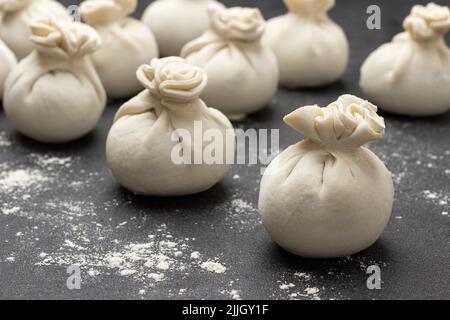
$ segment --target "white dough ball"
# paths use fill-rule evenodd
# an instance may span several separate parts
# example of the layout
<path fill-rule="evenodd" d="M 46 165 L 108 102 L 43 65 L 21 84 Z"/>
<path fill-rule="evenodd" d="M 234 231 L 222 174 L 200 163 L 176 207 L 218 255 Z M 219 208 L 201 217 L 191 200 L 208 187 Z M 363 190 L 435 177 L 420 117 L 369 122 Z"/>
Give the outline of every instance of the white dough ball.
<path fill-rule="evenodd" d="M 308 106 L 297 110 L 285 117 L 285 123 L 303 134 L 306 139 L 288 148 L 275 158 L 266 170 L 261 182 L 259 201 L 259 208 L 263 223 L 275 242 L 291 253 L 305 257 L 317 257 L 324 258 L 348 256 L 368 248 L 378 239 L 390 218 L 394 196 L 394 187 L 391 175 L 381 160 L 373 152 L 361 146 L 367 142 L 381 138 L 385 128 L 383 119 L 377 115 L 375 106 L 354 96 L 345 95 L 325 108 L 314 106 Z"/>
<path fill-rule="evenodd" d="M 207 8 L 220 8 L 224 7 L 221 3 L 214 0 L 157 0 L 150 4 L 144 13 L 142 19 L 151 29 L 156 37 L 161 56 L 178 56 L 182 48 L 185 44 L 201 35 L 208 27 L 208 23 Z"/>
<path fill-rule="evenodd" d="M 193 40 L 184 47 L 181 54 L 189 63 L 199 66 L 205 69 L 208 75 L 209 82 L 202 96 L 205 102 L 210 106 L 218 109 L 223 112 L 232 120 L 240 120 L 248 114 L 261 110 L 268 104 L 276 92 L 279 78 L 277 61 L 271 49 L 260 41 L 265 29 L 265 21 L 258 9 L 237 7 L 228 9 L 209 9 L 210 23 L 210 29 L 197 39 Z"/>
<path fill-rule="evenodd" d="M 284 86 L 291 88 L 310 87 L 316 87 L 330 84 L 340 79 L 347 67 L 349 56 L 349 45 L 345 34 L 341 27 L 330 19 L 327 12 L 334 4 L 334 0 L 284 0 L 289 9 L 287 14 L 269 20 L 264 40 L 273 50 L 278 60 L 280 72 L 280 83 Z"/>
<path fill-rule="evenodd" d="M 108 96 L 114 98 L 128 97 L 141 91 L 141 86 L 136 77 L 136 71 L 140 65 L 147 63 L 158 56 L 158 50 L 156 41 L 151 31 L 145 24 L 140 21 L 127 16 L 136 10 L 137 0 L 87 0 L 82 3 L 81 8 L 81 15 L 85 21 L 95 29 L 99 34 L 102 40 L 102 47 L 92 55 L 93 61 Z"/>
<path fill-rule="evenodd" d="M 430 4 L 426 6 L 414 6 L 411 13 L 404 22 L 405 32 L 395 36 L 391 43 L 385 44 L 369 55 L 361 69 L 361 78 L 360 85 L 366 95 L 382 109 L 393 113 L 411 116 L 431 116 L 441 114 L 450 110 L 450 50 L 444 39 L 444 35 L 450 28 L 450 11 L 448 7 Z"/>
<path fill-rule="evenodd" d="M 89 133 L 96 125 L 103 111 L 106 101 L 105 93 L 94 67 L 86 55 L 96 50 L 100 45 L 100 39 L 95 31 L 88 26 L 78 23 L 48 19 L 41 19 L 31 24 L 32 33 L 31 40 L 36 49 L 16 66 L 10 73 L 5 83 L 4 102 L 4 108 L 6 116 L 17 130 L 27 136 L 42 142 L 59 143 L 74 140 Z"/>
<path fill-rule="evenodd" d="M 109 133 L 106 146 L 107 160 L 113 174 L 120 184 L 131 191 L 140 194 L 154 196 L 178 196 L 192 194 L 204 191 L 210 188 L 223 178 L 230 168 L 229 159 L 233 159 L 235 147 L 233 127 L 226 117 L 218 111 L 207 107 L 199 97 L 207 82 L 207 75 L 202 69 L 187 64 L 183 59 L 176 57 L 153 59 L 151 65 L 144 65 L 140 67 L 137 74 L 140 81 L 146 89 L 121 107 L 116 115 L 114 123 Z M 218 145 L 214 144 L 214 154 L 220 158 L 210 163 L 204 156 L 211 143 L 203 141 L 205 134 L 213 132 L 218 135 L 214 140 Z M 200 154 L 200 159 L 196 158 L 195 154 Z M 182 162 L 178 157 L 183 154 Z"/>
<path fill-rule="evenodd" d="M 58 2 L 53 0 L 8 0 L 0 2 L 0 37 L 11 50 L 15 53 L 16 57 L 20 60 L 32 52 L 34 48 L 28 37 L 31 37 L 29 26 L 35 19 L 44 17 L 67 20 L 73 20 L 64 6 Z"/>

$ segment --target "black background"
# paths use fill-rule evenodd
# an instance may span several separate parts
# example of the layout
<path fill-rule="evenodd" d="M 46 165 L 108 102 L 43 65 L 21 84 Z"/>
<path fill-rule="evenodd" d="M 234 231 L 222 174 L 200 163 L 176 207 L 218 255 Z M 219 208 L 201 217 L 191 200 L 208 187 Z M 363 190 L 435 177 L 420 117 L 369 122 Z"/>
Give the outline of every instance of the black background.
<path fill-rule="evenodd" d="M 15 133 L 1 111 L 0 128 L 12 143 L 10 147 L 0 147 L 0 163 L 10 163 L 9 170 L 36 166 L 29 154 L 76 158 L 77 162 L 57 176 L 59 180 L 43 192 L 31 191 L 34 201 L 13 199 L 9 193 L 0 193 L 0 207 L 18 203 L 27 215 L 0 215 L 0 298 L 69 298 L 224 299 L 230 298 L 230 289 L 237 290 L 243 299 L 287 299 L 292 292 L 301 292 L 308 287 L 318 287 L 320 299 L 363 299 L 450 298 L 450 217 L 442 215 L 450 206 L 438 203 L 450 193 L 449 175 L 444 172 L 450 165 L 450 114 L 424 119 L 413 119 L 383 114 L 387 123 L 386 138 L 370 146 L 385 162 L 396 178 L 396 199 L 391 221 L 379 241 L 371 248 L 351 258 L 323 260 L 302 259 L 286 253 L 271 241 L 258 219 L 257 204 L 261 167 L 236 165 L 223 181 L 207 192 L 189 197 L 167 199 L 136 197 L 119 187 L 110 174 L 105 161 L 104 144 L 114 113 L 123 101 L 110 101 L 99 125 L 92 134 L 76 142 L 58 146 L 39 144 Z M 92 279 L 83 273 L 89 268 L 82 267 L 83 279 L 81 290 L 67 290 L 65 282 L 67 277 L 65 265 L 37 266 L 40 252 L 57 252 L 66 239 L 71 239 L 72 232 L 62 216 L 59 202 L 87 200 L 95 205 L 95 215 L 76 215 L 70 226 L 96 222 L 112 229 L 104 239 L 91 229 L 87 235 L 90 241 L 89 250 L 104 252 L 113 247 L 115 238 L 122 244 L 145 242 L 164 222 L 176 238 L 189 238 L 189 245 L 205 257 L 216 258 L 228 268 L 224 274 L 211 274 L 198 267 L 187 274 L 173 271 L 164 282 L 153 283 L 138 281 L 132 277 L 119 276 L 115 270 L 104 271 Z M 339 0 L 331 14 L 347 33 L 352 48 L 349 68 L 340 82 L 326 88 L 297 91 L 279 90 L 269 107 L 235 127 L 244 128 L 280 129 L 280 147 L 285 148 L 302 138 L 283 124 L 282 117 L 295 108 L 314 103 L 324 106 L 345 92 L 362 96 L 358 84 L 360 66 L 369 53 L 401 30 L 401 23 L 413 4 L 426 1 L 391 0 L 387 1 Z M 281 1 L 221 1 L 227 5 L 258 6 L 267 19 L 286 11 Z M 382 30 L 366 29 L 366 7 L 377 3 L 382 9 Z M 366 266 L 378 264 L 382 271 L 382 290 L 368 290 L 366 286 Z M 250 209 L 237 212 L 230 202 L 240 198 L 252 205 Z M 67 187 L 70 181 L 87 181 L 83 187 L 75 190 Z M 425 189 L 438 193 L 439 199 L 428 199 L 424 193 Z M 295 276 L 295 272 L 305 272 L 312 278 L 307 281 Z M 279 285 L 292 282 L 296 287 L 289 290 L 280 290 Z M 138 17 L 150 1 L 139 1 Z M 129 221 L 123 228 L 115 228 L 123 221 Z M 49 211 L 49 201 L 58 205 Z M 187 289 L 183 295 L 177 295 L 181 288 Z M 448 0 L 435 2 L 449 5 Z M 47 215 L 45 219 L 37 218 L 43 213 Z M 16 261 L 6 261 L 13 255 Z M 60 1 L 67 5 L 74 2 Z M 144 288 L 145 294 L 137 293 Z M 24 236 L 15 236 L 20 231 Z"/>

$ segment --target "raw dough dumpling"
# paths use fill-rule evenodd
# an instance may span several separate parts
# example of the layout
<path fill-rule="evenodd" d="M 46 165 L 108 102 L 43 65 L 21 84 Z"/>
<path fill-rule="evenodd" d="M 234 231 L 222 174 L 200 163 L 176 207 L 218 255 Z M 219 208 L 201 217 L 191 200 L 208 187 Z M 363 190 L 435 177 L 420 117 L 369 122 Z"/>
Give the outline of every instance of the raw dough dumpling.
<path fill-rule="evenodd" d="M 280 83 L 284 86 L 291 88 L 308 87 L 317 87 L 333 83 L 341 77 L 347 68 L 349 55 L 349 45 L 345 34 L 341 27 L 331 20 L 327 12 L 334 6 L 335 0 L 283 0 L 290 11 L 286 14 L 269 20 L 264 40 L 274 51 L 279 63 L 280 71 Z"/>
<path fill-rule="evenodd" d="M 291 253 L 306 257 L 339 257 L 352 255 L 371 246 L 379 237 L 390 218 L 394 196 L 394 188 L 391 174 L 380 159 L 362 144 L 379 139 L 383 136 L 385 127 L 384 120 L 376 114 L 377 108 L 368 102 L 351 95 L 345 95 L 323 109 L 316 105 L 300 108 L 285 117 L 284 121 L 291 127 L 303 134 L 306 139 L 288 148 L 272 161 L 262 178 L 259 199 L 259 208 L 264 226 L 279 245 Z"/>
<path fill-rule="evenodd" d="M 144 13 L 142 20 L 151 28 L 157 40 L 161 56 L 178 56 L 182 48 L 185 44 L 199 36 L 208 29 L 208 23 L 207 8 L 212 7 L 219 8 L 223 8 L 222 4 L 214 0 L 157 0 L 150 4 Z"/>
<path fill-rule="evenodd" d="M 100 38 L 93 28 L 83 24 L 45 18 L 36 21 L 31 24 L 31 42 L 35 48 L 33 52 L 21 61 L 10 73 L 5 83 L 4 102 L 4 107 L 6 115 L 16 129 L 27 136 L 42 142 L 55 143 L 65 142 L 76 139 L 89 133 L 96 125 L 106 104 L 106 95 L 103 87 L 92 63 L 87 55 L 97 50 L 101 43 Z"/>
<path fill-rule="evenodd" d="M 207 107 L 199 97 L 207 83 L 207 74 L 200 68 L 191 66 L 178 56 L 152 60 L 151 65 L 142 65 L 137 72 L 138 79 L 146 89 L 121 107 L 117 113 L 107 140 L 107 160 L 114 176 L 124 187 L 135 193 L 154 196 L 178 196 L 201 192 L 208 189 L 221 180 L 228 171 L 234 155 L 235 145 L 233 128 L 227 118 L 220 111 Z M 220 158 L 213 162 L 201 156 L 209 154 L 210 142 L 202 142 L 202 137 L 210 134 L 215 131 L 214 139 L 220 146 L 214 149 L 215 156 Z M 189 137 L 184 136 L 183 132 L 189 133 Z M 183 159 L 178 159 L 181 152 Z M 199 154 L 201 159 L 192 154 Z"/>
<path fill-rule="evenodd" d="M 392 42 L 383 45 L 372 53 L 362 66 L 360 84 L 365 94 L 382 109 L 393 113 L 414 116 L 430 116 L 440 114 L 450 110 L 450 50 L 444 40 L 444 36 L 450 28 L 450 8 L 431 3 L 426 6 L 417 5 L 413 7 L 411 13 L 405 20 L 403 24 L 406 31 L 395 36 Z"/>
<path fill-rule="evenodd" d="M 154 58 L 158 56 L 158 51 L 156 41 L 150 29 L 140 21 L 127 16 L 136 10 L 137 0 L 86 0 L 81 5 L 81 17 L 98 32 L 102 39 L 102 47 L 92 55 L 93 61 L 108 96 L 113 98 L 128 97 L 139 92 L 142 88 L 139 82 L 136 78 L 136 71 L 139 66 L 150 61 Z"/>
<path fill-rule="evenodd" d="M 4 44 L 2 40 L 0 40 L 0 99 L 4 98 L 3 97 L 4 84 L 8 75 L 12 69 L 17 63 L 17 60 L 13 52 Z"/>
<path fill-rule="evenodd" d="M 0 0 L 0 36 L 8 47 L 13 51 L 19 60 L 20 60 L 30 53 L 34 49 L 29 39 L 30 35 L 29 24 L 35 19 L 45 17 L 70 20 L 71 18 L 65 7 L 56 1 L 50 0 Z"/>
<path fill-rule="evenodd" d="M 183 49 L 181 55 L 190 63 L 204 68 L 208 74 L 208 84 L 202 96 L 203 100 L 210 106 L 218 109 L 225 113 L 231 120 L 240 120 L 248 114 L 261 110 L 271 100 L 277 89 L 279 76 L 276 58 L 271 49 L 260 41 L 265 29 L 265 22 L 259 10 L 255 8 L 246 8 L 236 7 L 228 9 L 209 9 L 210 29 L 197 39 L 187 44 Z"/>

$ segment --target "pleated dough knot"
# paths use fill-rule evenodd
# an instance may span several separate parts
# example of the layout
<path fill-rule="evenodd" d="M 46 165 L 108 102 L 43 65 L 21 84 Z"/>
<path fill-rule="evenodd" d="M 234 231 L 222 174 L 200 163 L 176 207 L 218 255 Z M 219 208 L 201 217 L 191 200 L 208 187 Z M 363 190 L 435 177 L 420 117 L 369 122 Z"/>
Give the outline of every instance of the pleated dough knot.
<path fill-rule="evenodd" d="M 4 14 L 12 12 L 17 11 L 27 6 L 31 1 L 32 0 L 0 0 L 0 12 Z"/>
<path fill-rule="evenodd" d="M 450 9 L 445 6 L 441 6 L 434 3 L 429 3 L 427 6 L 417 5 L 413 7 L 411 13 L 404 21 L 403 26 L 407 32 L 411 35 L 412 38 L 418 41 L 425 41 L 441 37 L 450 30 Z"/>
<path fill-rule="evenodd" d="M 377 115 L 377 107 L 369 102 L 352 95 L 343 95 L 336 101 L 324 108 L 317 106 L 308 106 L 300 108 L 288 115 L 284 119 L 285 123 L 321 146 L 330 146 L 333 148 L 346 147 L 358 147 L 370 141 L 380 139 L 384 134 L 385 124 L 383 118 Z"/>
<path fill-rule="evenodd" d="M 252 42 L 261 39 L 265 29 L 265 21 L 259 9 L 255 8 L 249 8 L 235 7 L 227 9 L 223 9 L 214 7 L 208 9 L 211 28 L 218 34 L 226 39 Z"/>
<path fill-rule="evenodd" d="M 80 12 L 82 17 L 87 23 L 92 25 L 113 22 L 126 17 L 135 11 L 137 6 L 137 0 L 87 0 L 82 3 L 80 8 Z"/>
<path fill-rule="evenodd" d="M 169 57 L 160 59 L 156 58 L 152 60 L 150 65 L 143 65 L 138 69 L 137 74 L 138 79 L 144 87 L 148 89 L 150 93 L 161 100 L 162 104 L 169 103 L 185 103 L 199 98 L 207 83 L 207 73 L 202 69 L 188 64 L 184 59 L 177 57 Z"/>
<path fill-rule="evenodd" d="M 285 4 L 291 12 L 304 15 L 312 16 L 325 13 L 335 6 L 335 0 L 283 0 Z"/>
<path fill-rule="evenodd" d="M 43 55 L 59 59 L 77 59 L 96 51 L 101 46 L 101 39 L 95 30 L 89 26 L 81 23 L 54 19 L 50 18 L 41 18 L 31 23 L 31 35 L 30 40 L 38 52 Z"/>

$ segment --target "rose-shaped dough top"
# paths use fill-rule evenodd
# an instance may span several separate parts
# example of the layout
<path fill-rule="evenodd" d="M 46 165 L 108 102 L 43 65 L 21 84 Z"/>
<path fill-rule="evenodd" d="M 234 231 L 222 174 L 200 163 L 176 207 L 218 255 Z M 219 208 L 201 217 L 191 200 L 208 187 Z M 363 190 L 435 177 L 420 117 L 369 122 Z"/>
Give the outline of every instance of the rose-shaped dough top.
<path fill-rule="evenodd" d="M 22 9 L 28 5 L 32 0 L 0 0 L 0 12 L 5 13 L 3 14 L 17 11 Z"/>
<path fill-rule="evenodd" d="M 152 95 L 160 100 L 163 105 L 167 103 L 186 103 L 196 99 L 200 96 L 207 84 L 207 74 L 203 69 L 189 64 L 183 59 L 178 57 L 169 57 L 160 59 L 156 58 L 152 60 L 150 65 L 143 65 L 138 69 L 137 74 L 138 80 L 142 83 L 145 88 L 149 90 Z"/>
<path fill-rule="evenodd" d="M 313 16 L 323 14 L 327 12 L 332 8 L 333 8 L 335 4 L 335 0 L 283 0 L 286 5 L 290 11 L 297 14 L 309 16 Z"/>
<path fill-rule="evenodd" d="M 377 107 L 369 102 L 352 95 L 343 95 L 336 101 L 324 108 L 317 106 L 308 106 L 300 108 L 288 115 L 284 119 L 285 123 L 319 145 L 325 147 L 332 147 L 348 146 L 358 147 L 367 142 L 381 138 L 384 134 L 385 124 L 383 118 L 377 115 Z"/>
<path fill-rule="evenodd" d="M 97 50 L 101 44 L 101 39 L 95 30 L 89 26 L 81 23 L 69 21 L 65 21 L 49 18 L 42 18 L 31 23 L 31 35 L 30 40 L 38 52 L 43 55 L 59 59 L 75 59 L 80 58 Z"/>
<path fill-rule="evenodd" d="M 208 11 L 211 29 L 219 35 L 227 39 L 234 40 L 238 40 L 251 42 L 261 39 L 265 29 L 265 21 L 259 9 L 255 8 L 250 8 L 234 7 L 229 9 L 213 8 L 209 8 Z"/>
<path fill-rule="evenodd" d="M 419 41 L 425 41 L 442 37 L 450 28 L 450 9 L 446 6 L 441 6 L 434 3 L 429 3 L 427 6 L 417 5 L 413 7 L 411 13 L 404 21 L 403 26 L 413 39 Z"/>
<path fill-rule="evenodd" d="M 134 12 L 137 6 L 137 0 L 86 0 L 81 4 L 80 11 L 82 17 L 87 23 L 92 25 L 113 22 L 126 17 L 130 14 Z"/>

